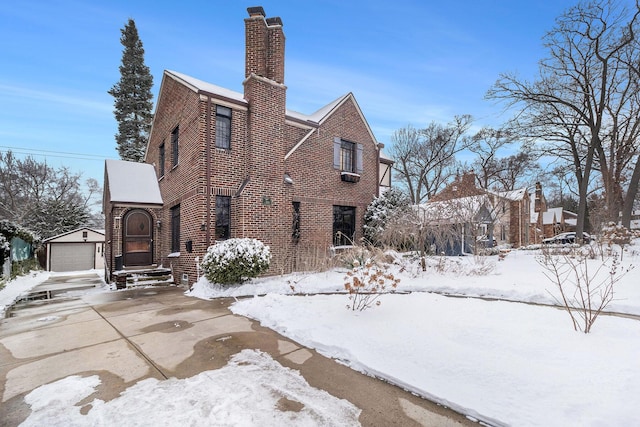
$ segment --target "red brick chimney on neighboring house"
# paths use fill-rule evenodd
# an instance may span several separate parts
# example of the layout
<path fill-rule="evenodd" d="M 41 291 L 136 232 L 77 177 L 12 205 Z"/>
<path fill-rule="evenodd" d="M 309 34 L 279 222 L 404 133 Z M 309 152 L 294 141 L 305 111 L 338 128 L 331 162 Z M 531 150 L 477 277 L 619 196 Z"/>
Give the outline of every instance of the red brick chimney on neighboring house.
<path fill-rule="evenodd" d="M 542 201 L 542 186 L 540 182 L 536 182 L 535 187 L 534 211 L 535 212 L 540 212 L 543 210 Z"/>

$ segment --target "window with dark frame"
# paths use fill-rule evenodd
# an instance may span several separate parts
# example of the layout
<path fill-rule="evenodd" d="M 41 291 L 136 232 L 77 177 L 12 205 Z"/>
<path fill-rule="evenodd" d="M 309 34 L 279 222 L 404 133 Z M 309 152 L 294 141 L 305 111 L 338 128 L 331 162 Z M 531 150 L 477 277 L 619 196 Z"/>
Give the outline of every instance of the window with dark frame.
<path fill-rule="evenodd" d="M 301 232 L 300 231 L 300 202 L 292 202 L 293 210 L 292 234 L 293 239 L 297 241 L 300 237 Z"/>
<path fill-rule="evenodd" d="M 172 132 L 171 134 L 172 162 L 172 167 L 174 167 L 178 165 L 179 157 L 179 126 L 176 126 Z"/>
<path fill-rule="evenodd" d="M 230 238 L 231 219 L 230 215 L 230 211 L 231 197 L 227 196 L 216 196 L 215 207 L 216 205 L 216 217 L 215 234 L 215 238 L 219 240 L 225 240 Z"/>
<path fill-rule="evenodd" d="M 333 168 L 342 171 L 342 181 L 354 182 L 354 183 L 359 181 L 359 175 L 363 173 L 363 167 L 364 161 L 363 156 L 364 152 L 364 148 L 363 144 L 344 140 L 335 136 L 333 146 Z M 352 179 L 345 179 L 345 175 L 347 177 L 352 177 Z"/>
<path fill-rule="evenodd" d="M 339 246 L 353 245 L 354 237 L 355 239 L 356 215 L 356 208 L 348 206 L 337 206 L 333 205 L 333 227 L 334 245 Z"/>
<path fill-rule="evenodd" d="M 352 142 L 342 140 L 341 143 L 340 160 L 341 170 L 347 172 L 355 173 L 356 171 L 355 163 L 356 153 L 356 144 Z"/>
<path fill-rule="evenodd" d="M 165 173 L 165 144 L 164 142 L 160 145 L 159 149 L 158 168 L 158 175 L 159 177 L 163 177 Z"/>
<path fill-rule="evenodd" d="M 171 252 L 175 253 L 180 251 L 180 205 L 177 205 L 171 208 Z"/>
<path fill-rule="evenodd" d="M 231 136 L 231 117 L 232 111 L 230 108 L 218 105 L 216 107 L 216 128 L 215 133 L 216 139 L 215 144 L 216 148 L 225 149 L 227 150 L 231 148 L 230 146 Z"/>

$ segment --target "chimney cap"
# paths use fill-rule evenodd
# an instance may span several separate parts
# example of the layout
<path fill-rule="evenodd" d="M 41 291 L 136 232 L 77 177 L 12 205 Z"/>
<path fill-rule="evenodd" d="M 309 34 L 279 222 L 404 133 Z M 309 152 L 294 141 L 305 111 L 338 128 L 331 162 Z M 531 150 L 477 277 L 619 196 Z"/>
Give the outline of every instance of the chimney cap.
<path fill-rule="evenodd" d="M 247 13 L 248 11 L 250 17 L 258 15 L 265 17 L 266 15 L 263 7 L 261 6 L 257 6 L 255 7 L 248 7 L 247 9 Z"/>
<path fill-rule="evenodd" d="M 267 18 L 266 21 L 267 25 L 270 26 L 276 25 L 283 26 L 283 25 L 282 21 L 280 17 L 274 17 L 270 18 Z"/>

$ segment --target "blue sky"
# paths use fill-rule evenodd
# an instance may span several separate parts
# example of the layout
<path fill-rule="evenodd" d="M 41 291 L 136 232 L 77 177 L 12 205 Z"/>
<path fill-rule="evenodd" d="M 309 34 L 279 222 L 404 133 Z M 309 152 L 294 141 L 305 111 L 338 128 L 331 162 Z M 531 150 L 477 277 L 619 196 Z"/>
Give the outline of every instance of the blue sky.
<path fill-rule="evenodd" d="M 471 114 L 476 120 L 474 126 L 498 126 L 508 118 L 501 107 L 483 99 L 486 92 L 502 72 L 517 72 L 522 78 L 534 78 L 538 62 L 545 54 L 541 39 L 564 9 L 575 4 L 577 0 L 495 1 L 471 0 L 445 1 L 421 0 L 338 0 L 310 1 L 264 0 L 260 2 L 206 0 L 173 2 L 119 0 L 98 2 L 62 0 L 5 2 L 0 10 L 0 152 L 9 149 L 20 155 L 29 154 L 54 166 L 64 165 L 102 183 L 104 158 L 117 158 L 114 135 L 118 127 L 113 115 L 113 98 L 106 93 L 118 80 L 121 57 L 120 30 L 131 16 L 135 21 L 146 52 L 145 59 L 154 77 L 154 102 L 157 98 L 164 68 L 177 71 L 241 93 L 244 70 L 244 20 L 247 6 L 263 6 L 268 17 L 281 16 L 286 38 L 285 83 L 288 87 L 288 109 L 310 114 L 340 96 L 352 91 L 379 141 L 388 146 L 393 132 L 408 125 L 421 128 L 432 121 L 447 122 L 456 114 Z"/>

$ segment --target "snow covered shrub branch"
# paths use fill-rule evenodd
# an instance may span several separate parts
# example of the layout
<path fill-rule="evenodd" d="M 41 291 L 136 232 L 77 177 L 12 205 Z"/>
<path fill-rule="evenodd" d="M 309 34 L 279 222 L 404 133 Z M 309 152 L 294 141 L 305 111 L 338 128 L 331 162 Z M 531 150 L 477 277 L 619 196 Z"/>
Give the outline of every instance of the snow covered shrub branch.
<path fill-rule="evenodd" d="M 352 269 L 345 275 L 345 289 L 348 293 L 350 302 L 346 307 L 353 311 L 362 311 L 375 305 L 377 306 L 381 304 L 379 298 L 383 293 L 393 293 L 401 280 L 388 271 L 389 267 L 387 264 L 379 265 L 371 260 L 367 260 L 363 265 L 358 260 L 354 260 Z"/>
<path fill-rule="evenodd" d="M 621 225 L 617 224 L 614 222 L 610 222 L 602 228 L 601 235 L 601 242 L 608 244 L 609 252 L 613 252 L 612 248 L 614 244 L 620 246 L 621 251 L 620 256 L 621 261 L 625 250 L 625 246 L 630 244 L 633 236 L 630 230 Z"/>
<path fill-rule="evenodd" d="M 560 294 L 560 298 L 552 294 L 558 303 L 564 307 L 571 319 L 574 329 L 589 333 L 595 321 L 613 299 L 614 295 L 614 286 L 632 267 L 623 268 L 616 255 L 610 256 L 601 261 L 595 260 L 589 260 L 587 254 L 577 251 L 571 254 L 554 254 L 549 251 L 543 250 L 541 256 L 536 260 L 544 269 L 543 273 L 556 287 Z M 595 269 L 589 268 L 595 264 Z"/>
<path fill-rule="evenodd" d="M 271 259 L 270 248 L 258 240 L 246 238 L 240 238 L 238 239 L 229 239 L 209 247 L 204 257 L 201 265 L 204 275 L 210 282 L 227 285 L 237 283 L 241 283 L 251 278 L 253 278 L 268 270 Z"/>

